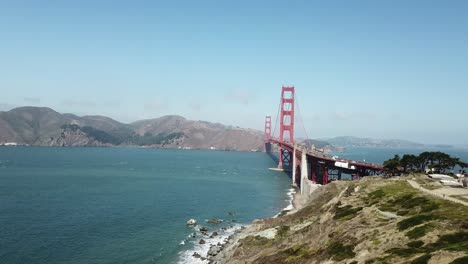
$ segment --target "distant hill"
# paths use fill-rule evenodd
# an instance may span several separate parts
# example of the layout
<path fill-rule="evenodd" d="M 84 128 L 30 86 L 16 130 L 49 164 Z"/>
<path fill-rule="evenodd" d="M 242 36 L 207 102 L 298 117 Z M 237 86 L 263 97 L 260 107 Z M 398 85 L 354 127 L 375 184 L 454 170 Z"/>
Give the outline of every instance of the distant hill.
<path fill-rule="evenodd" d="M 313 145 L 314 147 L 319 148 L 330 148 L 332 147 L 330 143 L 326 141 L 322 140 L 312 139 L 296 139 L 300 141 L 305 145 L 309 147 Z"/>
<path fill-rule="evenodd" d="M 216 123 L 201 121 L 188 120 L 180 116 L 166 116 L 154 119 L 142 120 L 129 124 L 125 124 L 104 116 L 78 116 L 71 114 L 61 114 L 49 108 L 41 107 L 19 107 L 6 112 L 0 112 L 0 143 L 15 142 L 22 144 L 45 146 L 146 146 L 170 148 L 198 148 L 207 149 L 213 147 L 217 149 L 241 150 L 262 149 L 263 143 L 263 133 L 256 130 L 237 128 Z"/>
<path fill-rule="evenodd" d="M 325 140 L 334 146 L 347 147 L 367 147 L 390 148 L 425 148 L 429 147 L 440 148 L 442 147 L 447 148 L 452 147 L 448 145 L 427 145 L 406 140 L 396 139 L 384 139 L 362 138 L 350 136 L 341 136 L 327 139 Z"/>

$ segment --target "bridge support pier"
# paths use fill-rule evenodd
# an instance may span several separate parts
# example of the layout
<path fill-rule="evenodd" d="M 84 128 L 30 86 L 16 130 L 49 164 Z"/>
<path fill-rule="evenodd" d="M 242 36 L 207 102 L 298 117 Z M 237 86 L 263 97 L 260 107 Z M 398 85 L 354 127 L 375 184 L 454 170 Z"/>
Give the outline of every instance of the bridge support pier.
<path fill-rule="evenodd" d="M 279 153 L 278 169 L 283 170 L 287 170 L 291 169 L 293 156 L 291 151 L 284 149 L 280 148 Z"/>
<path fill-rule="evenodd" d="M 296 145 L 294 145 L 293 153 L 292 155 L 293 159 L 292 176 L 292 185 L 297 187 L 296 178 L 297 169 L 296 171 L 297 166 L 296 151 Z"/>
<path fill-rule="evenodd" d="M 309 179 L 309 163 L 307 162 L 307 158 L 306 151 L 303 150 L 302 152 L 301 163 L 301 173 L 300 182 L 301 194 L 305 194 L 306 192 L 306 188 L 308 187 L 307 182 Z"/>
<path fill-rule="evenodd" d="M 267 153 L 271 153 L 271 143 L 269 142 L 265 142 L 264 147 L 265 152 Z"/>
<path fill-rule="evenodd" d="M 297 147 L 295 144 L 294 147 L 292 155 L 293 162 L 292 171 L 292 182 L 293 186 L 298 187 L 300 186 L 301 180 L 301 164 L 302 166 L 301 158 L 300 160 L 297 156 Z"/>

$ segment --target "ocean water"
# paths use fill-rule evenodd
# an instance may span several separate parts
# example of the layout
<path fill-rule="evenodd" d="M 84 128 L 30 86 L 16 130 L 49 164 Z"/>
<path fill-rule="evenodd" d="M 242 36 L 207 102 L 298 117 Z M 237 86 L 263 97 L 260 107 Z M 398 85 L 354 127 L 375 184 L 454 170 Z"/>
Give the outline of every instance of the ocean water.
<path fill-rule="evenodd" d="M 396 154 L 400 155 L 400 157 L 406 154 L 411 154 L 418 155 L 425 151 L 441 151 L 455 157 L 459 158 L 464 161 L 468 163 L 468 149 L 451 148 L 441 149 L 424 149 L 390 148 L 375 148 L 356 147 L 352 148 L 347 148 L 345 152 L 341 153 L 331 153 L 332 155 L 336 155 L 341 157 L 358 161 L 365 161 L 369 162 L 382 164 L 386 160 L 390 159 Z"/>
<path fill-rule="evenodd" d="M 191 256 L 195 250 L 200 252 L 208 250 L 209 244 L 198 245 L 201 234 L 192 228 L 186 226 L 186 221 L 191 218 L 197 219 L 201 224 L 221 234 L 206 242 L 213 243 L 221 241 L 235 229 L 256 219 L 274 216 L 291 202 L 288 194 L 290 179 L 283 173 L 267 170 L 275 165 L 272 159 L 263 153 L 190 150 L 172 150 L 113 148 L 52 148 L 30 147 L 2 147 L 0 151 L 0 263 L 181 263 L 196 260 Z M 224 219 L 223 223 L 216 225 L 204 221 L 213 218 Z M 195 232 L 196 238 L 190 237 Z"/>
<path fill-rule="evenodd" d="M 290 180 L 284 173 L 268 170 L 277 165 L 266 153 L 189 150 L 172 150 L 113 148 L 52 148 L 30 147 L 0 147 L 0 263 L 177 263 L 202 263 L 191 256 L 194 252 L 203 253 L 207 251 L 210 243 L 215 244 L 222 241 L 237 229 L 255 219 L 274 216 L 283 208 L 290 206 Z M 344 153 L 334 153 L 339 156 L 351 159 L 380 163 L 396 154 L 418 154 L 424 150 L 399 149 L 351 148 Z M 204 237 L 208 244 L 201 245 L 197 242 L 203 237 L 197 228 L 187 227 L 185 223 L 190 218 L 197 219 L 199 223 L 220 234 L 211 239 Z M 443 151 L 468 162 L 468 150 L 447 149 Z M 204 221 L 212 218 L 223 219 L 223 223 L 215 225 Z"/>

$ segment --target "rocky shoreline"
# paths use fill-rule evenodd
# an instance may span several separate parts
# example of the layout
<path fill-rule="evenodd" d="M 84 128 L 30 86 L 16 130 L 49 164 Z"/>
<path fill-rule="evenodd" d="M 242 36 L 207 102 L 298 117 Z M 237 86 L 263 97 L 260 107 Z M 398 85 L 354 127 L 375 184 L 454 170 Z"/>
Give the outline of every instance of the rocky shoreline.
<path fill-rule="evenodd" d="M 234 233 L 225 238 L 222 243 L 219 243 L 215 245 L 211 245 L 205 257 L 196 252 L 192 256 L 193 258 L 201 260 L 211 264 L 222 264 L 229 260 L 233 254 L 240 240 L 250 236 L 260 235 L 270 239 L 275 236 L 277 232 L 276 230 L 270 230 L 260 231 L 261 226 L 259 223 L 268 219 L 272 219 L 281 216 L 293 214 L 302 208 L 303 208 L 307 201 L 307 197 L 303 196 L 296 187 L 292 187 L 294 191 L 292 193 L 291 205 L 287 207 L 275 216 L 270 218 L 260 219 L 255 220 L 250 224 L 241 227 L 233 232 Z"/>
<path fill-rule="evenodd" d="M 259 236 L 267 238 L 273 238 L 277 233 L 277 229 L 269 229 L 261 231 L 262 226 L 261 221 L 263 221 L 286 215 L 294 214 L 295 213 L 304 207 L 307 202 L 307 197 L 301 195 L 299 190 L 294 186 L 294 191 L 292 194 L 292 198 L 291 202 L 292 208 L 290 209 L 283 209 L 277 216 L 270 218 L 255 220 L 250 224 L 231 235 L 222 246 L 220 251 L 215 255 L 212 256 L 208 259 L 210 264 L 220 264 L 227 263 L 232 257 L 235 251 L 241 240 L 249 236 Z"/>
<path fill-rule="evenodd" d="M 235 246 L 240 242 L 238 241 L 248 236 L 255 235 L 259 231 L 259 227 L 258 223 L 261 221 L 295 213 L 303 207 L 306 203 L 306 197 L 302 196 L 297 188 L 292 186 L 291 193 L 291 200 L 289 205 L 275 216 L 268 218 L 254 220 L 251 224 L 245 225 L 232 225 L 227 228 L 223 227 L 216 231 L 209 233 L 209 229 L 204 226 L 198 226 L 195 219 L 191 219 L 187 221 L 187 225 L 193 226 L 195 231 L 190 237 L 195 239 L 197 230 L 202 237 L 195 242 L 200 245 L 209 245 L 208 251 L 205 249 L 206 253 L 201 250 L 193 250 L 189 257 L 192 258 L 186 262 L 193 263 L 206 263 L 215 264 L 225 263 L 234 252 Z M 229 220 L 212 219 L 205 221 L 209 224 L 218 224 L 227 221 L 233 223 L 237 222 L 233 219 Z M 275 231 L 267 231 L 260 234 L 266 237 L 271 237 L 275 235 Z M 207 241 L 217 236 L 222 240 L 214 241 Z M 229 212 L 228 215 L 233 217 L 235 213 Z M 231 232 L 233 233 L 226 236 L 225 234 Z"/>

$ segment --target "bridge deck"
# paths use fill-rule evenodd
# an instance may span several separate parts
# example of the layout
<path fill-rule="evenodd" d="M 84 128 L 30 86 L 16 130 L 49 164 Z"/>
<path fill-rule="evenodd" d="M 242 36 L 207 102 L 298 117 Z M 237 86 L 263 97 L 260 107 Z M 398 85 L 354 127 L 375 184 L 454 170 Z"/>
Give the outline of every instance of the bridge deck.
<path fill-rule="evenodd" d="M 371 163 L 358 161 L 339 158 L 334 158 L 331 156 L 317 150 L 313 149 L 307 149 L 307 155 L 313 158 L 322 161 L 333 162 L 338 162 L 347 163 L 351 166 L 354 166 L 358 168 L 374 170 L 375 171 L 380 171 L 384 169 L 382 165 L 378 164 Z M 282 142 L 276 139 L 272 138 L 266 141 L 267 142 L 273 143 L 284 149 L 291 151 L 293 151 L 294 147 L 291 143 L 286 142 Z M 296 148 L 296 152 L 301 156 L 304 146 L 300 146 L 302 147 Z"/>

